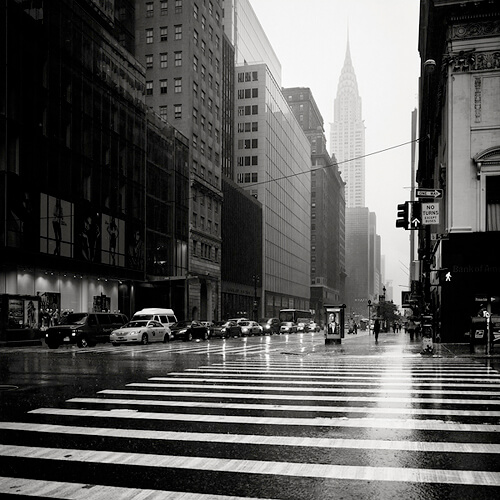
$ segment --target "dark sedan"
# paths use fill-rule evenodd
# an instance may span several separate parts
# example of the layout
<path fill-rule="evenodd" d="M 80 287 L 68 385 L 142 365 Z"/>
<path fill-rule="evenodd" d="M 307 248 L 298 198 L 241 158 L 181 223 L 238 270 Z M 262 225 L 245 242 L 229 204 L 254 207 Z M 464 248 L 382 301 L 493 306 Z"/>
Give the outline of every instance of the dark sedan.
<path fill-rule="evenodd" d="M 223 338 L 236 337 L 241 337 L 242 334 L 240 325 L 233 321 L 228 321 L 226 322 L 214 322 L 211 331 L 211 337 L 219 337 Z"/>
<path fill-rule="evenodd" d="M 195 320 L 191 321 L 182 321 L 178 322 L 171 326 L 171 333 L 174 339 L 181 339 L 185 341 L 190 341 L 195 338 L 206 340 L 209 338 L 209 333 L 207 327 L 200 322 Z"/>

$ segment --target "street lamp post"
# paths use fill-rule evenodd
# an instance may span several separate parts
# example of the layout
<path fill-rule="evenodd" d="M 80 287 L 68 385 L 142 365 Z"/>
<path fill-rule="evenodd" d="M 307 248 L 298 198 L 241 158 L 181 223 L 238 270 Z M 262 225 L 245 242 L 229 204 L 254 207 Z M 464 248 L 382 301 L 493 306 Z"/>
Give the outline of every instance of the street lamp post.
<path fill-rule="evenodd" d="M 371 329 L 371 310 L 372 304 L 371 300 L 368 300 L 368 333 L 370 333 Z"/>
<path fill-rule="evenodd" d="M 254 288 L 254 295 L 253 312 L 253 316 L 255 321 L 258 321 L 258 316 L 257 318 L 258 311 L 258 307 L 257 286 L 260 279 L 261 278 L 257 275 L 253 276 Z"/>

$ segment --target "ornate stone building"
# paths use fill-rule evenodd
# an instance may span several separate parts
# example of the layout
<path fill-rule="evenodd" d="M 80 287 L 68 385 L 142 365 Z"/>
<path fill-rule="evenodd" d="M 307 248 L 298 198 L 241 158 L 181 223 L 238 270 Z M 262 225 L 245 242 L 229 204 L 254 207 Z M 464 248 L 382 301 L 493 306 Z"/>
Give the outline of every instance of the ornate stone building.
<path fill-rule="evenodd" d="M 492 314 L 495 331 L 500 320 L 500 262 L 498 249 L 500 245 L 500 6 L 498 2 L 480 1 L 421 0 L 419 49 L 422 63 L 419 115 L 420 140 L 417 182 L 419 187 L 444 189 L 443 200 L 423 200 L 435 205 L 440 219 L 422 229 L 419 235 L 420 280 L 422 293 L 422 307 L 433 313 L 438 337 L 445 341 L 467 341 L 473 315 L 477 316 L 479 309 L 486 309 Z"/>

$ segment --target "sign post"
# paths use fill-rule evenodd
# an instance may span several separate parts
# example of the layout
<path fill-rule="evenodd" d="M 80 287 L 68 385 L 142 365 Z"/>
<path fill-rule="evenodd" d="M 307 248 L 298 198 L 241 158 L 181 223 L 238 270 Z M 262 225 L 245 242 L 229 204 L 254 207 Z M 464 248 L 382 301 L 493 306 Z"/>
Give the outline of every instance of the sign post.
<path fill-rule="evenodd" d="M 325 305 L 326 326 L 325 335 L 325 344 L 341 344 L 341 339 L 344 338 L 344 325 L 345 303 L 340 305 Z"/>

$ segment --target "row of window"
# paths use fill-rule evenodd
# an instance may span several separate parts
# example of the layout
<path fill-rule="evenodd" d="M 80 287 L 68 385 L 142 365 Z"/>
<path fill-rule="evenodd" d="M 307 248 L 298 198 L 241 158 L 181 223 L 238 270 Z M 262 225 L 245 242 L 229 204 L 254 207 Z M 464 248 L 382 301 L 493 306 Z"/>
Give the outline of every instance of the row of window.
<path fill-rule="evenodd" d="M 258 96 L 258 88 L 249 88 L 247 89 L 238 89 L 238 99 L 242 99 L 257 98 Z"/>
<path fill-rule="evenodd" d="M 145 32 L 146 38 L 146 44 L 154 44 L 154 28 L 146 28 Z M 182 28 L 182 24 L 174 25 L 174 40 L 182 40 L 182 36 L 183 32 Z M 160 42 L 168 42 L 168 26 L 163 26 L 159 28 L 160 32 Z"/>
<path fill-rule="evenodd" d="M 174 78 L 174 93 L 182 93 L 182 77 L 177 77 L 179 78 Z M 168 90 L 168 79 L 160 79 L 159 82 L 160 90 L 160 94 L 167 94 Z M 150 96 L 154 94 L 154 81 L 146 81 L 145 93 Z"/>
<path fill-rule="evenodd" d="M 258 139 L 254 138 L 255 139 L 239 139 L 238 142 L 238 149 L 254 149 L 258 148 Z"/>
<path fill-rule="evenodd" d="M 258 156 L 239 156 L 237 159 L 237 165 L 240 166 L 250 166 L 250 165 L 254 166 L 258 165 Z"/>
<path fill-rule="evenodd" d="M 201 130 L 206 130 L 211 137 L 215 137 L 215 140 L 218 144 L 220 141 L 220 132 L 218 128 L 215 128 L 215 136 L 213 133 L 214 128 L 212 122 L 206 119 L 206 116 L 202 114 L 199 114 L 197 108 L 193 108 L 193 122 L 200 126 Z"/>
<path fill-rule="evenodd" d="M 246 82 L 254 81 L 258 81 L 258 73 L 257 71 L 254 71 L 250 72 L 239 72 L 237 75 L 237 79 L 239 83 Z"/>
<path fill-rule="evenodd" d="M 237 125 L 237 129 L 238 133 L 249 132 L 257 132 L 258 130 L 258 122 L 239 122 Z"/>
<path fill-rule="evenodd" d="M 219 248 L 200 242 L 193 240 L 193 256 L 198 256 L 205 259 L 214 261 L 215 262 L 219 262 Z"/>
<path fill-rule="evenodd" d="M 192 145 L 193 149 L 199 150 L 200 154 L 206 157 L 208 160 L 213 161 L 217 165 L 219 165 L 220 159 L 220 154 L 217 152 L 214 153 L 212 146 L 206 146 L 206 141 L 200 140 L 198 145 L 198 136 L 195 134 L 193 134 L 192 141 Z"/>
<path fill-rule="evenodd" d="M 182 119 L 182 104 L 174 104 L 174 118 L 177 119 Z M 168 121 L 167 115 L 167 111 L 168 111 L 167 105 L 161 105 L 163 106 L 159 106 L 159 114 L 161 118 L 165 121 Z"/>
<path fill-rule="evenodd" d="M 213 175 L 211 169 L 208 169 L 208 173 L 206 167 L 202 165 L 200 167 L 196 160 L 193 160 L 193 171 L 208 182 L 209 184 L 214 186 L 218 188 L 219 186 L 219 178 L 217 175 Z M 218 204 L 216 204 L 216 214 L 218 211 Z"/>
<path fill-rule="evenodd" d="M 245 173 L 238 173 L 237 178 L 237 182 L 240 183 L 257 183 L 258 181 L 258 173 L 256 172 L 247 173 L 249 172 Z"/>
<path fill-rule="evenodd" d="M 159 54 L 160 68 L 168 68 L 168 52 L 164 52 Z M 174 54 L 174 66 L 178 67 L 182 66 L 182 51 L 175 51 Z M 154 54 L 146 54 L 146 69 L 154 69 Z"/>
<path fill-rule="evenodd" d="M 240 116 L 257 115 L 258 113 L 258 105 L 248 105 L 246 106 L 238 106 L 237 115 Z"/>
<path fill-rule="evenodd" d="M 198 217 L 198 214 L 195 212 L 193 212 L 192 217 L 192 224 L 193 228 L 198 228 L 203 231 L 214 234 L 215 236 L 219 236 L 219 224 L 217 223 L 212 224 L 212 220 L 208 219 L 208 220 L 203 216 Z"/>

